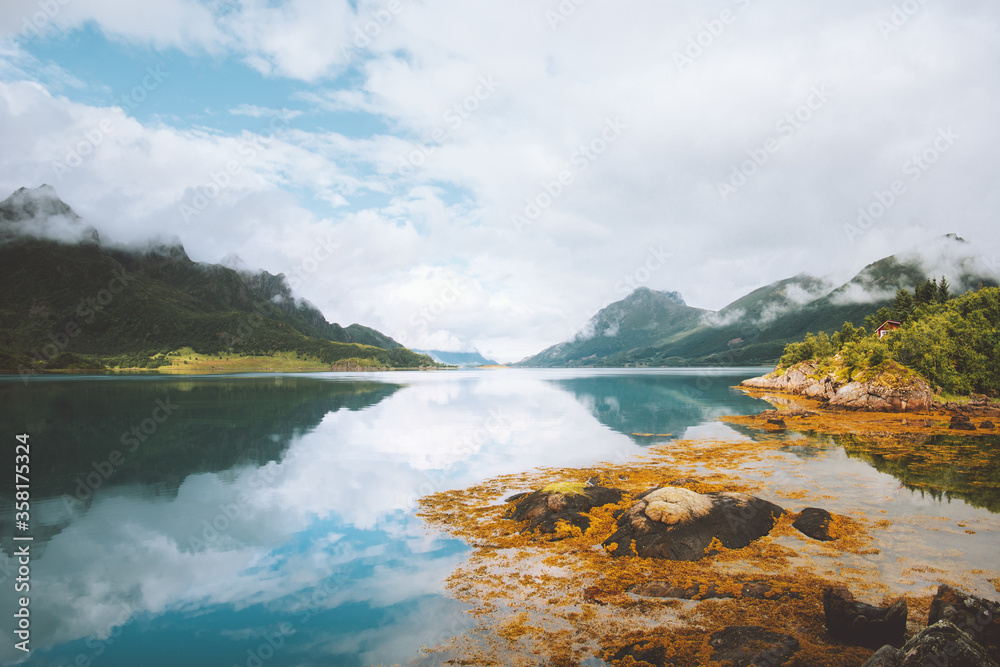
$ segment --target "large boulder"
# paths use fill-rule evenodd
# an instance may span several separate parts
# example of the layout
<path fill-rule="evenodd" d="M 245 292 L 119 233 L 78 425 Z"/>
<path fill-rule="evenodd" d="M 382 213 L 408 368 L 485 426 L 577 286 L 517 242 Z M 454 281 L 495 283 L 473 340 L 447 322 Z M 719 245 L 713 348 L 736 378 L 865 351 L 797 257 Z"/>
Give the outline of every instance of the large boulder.
<path fill-rule="evenodd" d="M 958 667 L 998 667 L 998 663 L 989 657 L 983 648 L 968 635 L 947 621 L 940 621 L 923 629 L 915 635 L 900 649 L 885 645 L 865 662 L 861 667 L 920 667 L 937 666 Z"/>
<path fill-rule="evenodd" d="M 934 403 L 933 390 L 927 382 L 917 377 L 908 378 L 902 382 L 884 383 L 877 377 L 867 382 L 850 382 L 841 387 L 829 401 L 829 405 L 855 410 L 897 412 L 916 412 L 930 410 Z"/>
<path fill-rule="evenodd" d="M 557 532 L 557 525 L 561 520 L 586 532 L 590 524 L 590 517 L 586 514 L 596 507 L 619 502 L 624 494 L 617 489 L 579 484 L 554 484 L 532 493 L 518 494 L 506 499 L 515 505 L 507 512 L 507 517 L 519 522 L 528 521 L 522 532 L 538 531 L 544 534 L 551 534 Z"/>
<path fill-rule="evenodd" d="M 845 643 L 859 645 L 875 649 L 887 644 L 897 646 L 902 645 L 906 627 L 907 607 L 905 598 L 900 598 L 887 608 L 877 607 L 856 601 L 850 591 L 842 586 L 826 587 L 823 592 L 823 602 L 826 626 L 831 636 Z"/>
<path fill-rule="evenodd" d="M 693 561 L 703 558 L 709 546 L 716 537 L 724 547 L 731 549 L 742 548 L 771 531 L 778 517 L 786 511 L 781 507 L 759 498 L 738 493 L 722 493 L 700 494 L 680 487 L 664 486 L 644 493 L 619 517 L 616 532 L 603 543 L 614 556 L 633 555 L 631 543 L 635 543 L 635 554 L 641 557 Z"/>
<path fill-rule="evenodd" d="M 948 621 L 967 634 L 985 649 L 994 661 L 1000 662 L 1000 603 L 980 597 L 968 594 L 947 584 L 942 584 L 938 588 L 929 611 L 928 624 L 933 624 L 939 621 Z"/>

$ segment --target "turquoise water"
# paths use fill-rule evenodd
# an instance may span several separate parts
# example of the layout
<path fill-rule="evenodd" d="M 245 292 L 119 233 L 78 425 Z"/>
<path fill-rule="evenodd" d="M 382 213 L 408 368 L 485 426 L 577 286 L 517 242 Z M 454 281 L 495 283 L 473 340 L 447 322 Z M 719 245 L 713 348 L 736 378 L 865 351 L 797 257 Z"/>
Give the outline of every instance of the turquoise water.
<path fill-rule="evenodd" d="M 54 377 L 0 380 L 0 436 L 10 439 L 11 468 L 15 433 L 29 433 L 31 449 L 31 653 L 15 650 L 12 621 L 0 648 L 2 664 L 154 667 L 184 665 L 262 666 L 426 664 L 420 647 L 436 645 L 473 627 L 464 607 L 445 594 L 444 581 L 467 551 L 461 542 L 431 532 L 413 513 L 419 496 L 541 466 L 572 466 L 626 460 L 651 443 L 698 437 L 748 437 L 716 420 L 719 415 L 755 413 L 770 406 L 730 388 L 762 369 L 630 371 L 594 370 L 507 370 L 406 373 L 183 377 Z M 774 484 L 795 487 L 804 471 L 815 488 L 841 489 L 839 504 L 886 506 L 889 492 L 905 515 L 945 515 L 981 526 L 967 548 L 969 562 L 999 545 L 991 511 L 959 499 L 921 495 L 834 443 L 806 452 L 792 439 L 776 455 L 788 459 L 788 474 L 779 474 Z M 0 617 L 12 620 L 16 569 L 11 482 L 4 483 L 1 516 Z M 634 433 L 671 434 L 652 438 Z"/>

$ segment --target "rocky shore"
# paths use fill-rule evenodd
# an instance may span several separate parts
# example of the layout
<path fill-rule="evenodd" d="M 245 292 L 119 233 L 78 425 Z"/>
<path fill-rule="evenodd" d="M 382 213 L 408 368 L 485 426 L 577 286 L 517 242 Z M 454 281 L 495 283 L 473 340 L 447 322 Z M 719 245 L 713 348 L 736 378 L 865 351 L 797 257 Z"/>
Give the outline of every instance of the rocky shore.
<path fill-rule="evenodd" d="M 823 401 L 832 407 L 854 410 L 897 412 L 926 412 L 935 406 L 935 391 L 924 379 L 897 366 L 891 366 L 882 372 L 851 381 L 845 381 L 843 372 L 838 369 L 822 369 L 815 362 L 807 361 L 793 365 L 787 369 L 779 369 L 764 376 L 743 381 L 740 385 L 751 388 L 784 391 Z"/>
<path fill-rule="evenodd" d="M 486 664 L 502 655 L 504 664 L 575 665 L 595 655 L 614 666 L 719 665 L 789 667 L 912 667 L 929 664 L 1000 667 L 1000 608 L 983 579 L 1000 592 L 1000 572 L 977 570 L 974 577 L 958 576 L 929 564 L 916 567 L 925 586 L 907 591 L 880 579 L 877 548 L 890 521 L 852 510 L 849 517 L 817 506 L 836 497 L 803 491 L 777 491 L 767 482 L 744 479 L 730 471 L 755 467 L 763 470 L 776 443 L 790 438 L 781 431 L 836 434 L 881 443 L 893 461 L 919 441 L 930 465 L 950 465 L 948 455 L 967 467 L 981 441 L 967 438 L 994 429 L 995 406 L 984 398 L 957 405 L 936 402 L 929 387 L 858 379 L 866 401 L 845 405 L 832 401 L 847 385 L 801 368 L 744 383 L 746 391 L 777 406 L 760 414 L 722 418 L 747 433 L 779 431 L 739 441 L 677 441 L 650 449 L 640 460 L 580 469 L 542 470 L 498 477 L 470 488 L 438 493 L 420 500 L 424 519 L 466 541 L 475 551 L 448 581 L 457 598 L 477 608 L 478 630 L 457 640 L 447 657 L 462 664 Z M 955 434 L 929 449 L 932 437 Z M 499 638 L 484 648 L 482 636 Z"/>

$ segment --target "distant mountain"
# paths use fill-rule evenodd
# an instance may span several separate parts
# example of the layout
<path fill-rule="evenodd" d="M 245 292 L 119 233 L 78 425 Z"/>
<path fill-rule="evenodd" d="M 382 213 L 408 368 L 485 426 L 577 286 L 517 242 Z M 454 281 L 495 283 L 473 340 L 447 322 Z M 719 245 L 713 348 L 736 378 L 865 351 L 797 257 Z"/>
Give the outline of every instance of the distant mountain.
<path fill-rule="evenodd" d="M 644 351 L 669 342 L 670 338 L 693 328 L 709 311 L 687 306 L 677 292 L 659 292 L 641 286 L 621 301 L 613 303 L 600 311 L 590 320 L 587 326 L 570 341 L 557 344 L 517 364 L 528 366 L 584 366 L 617 365 L 614 360 L 631 351 Z"/>
<path fill-rule="evenodd" d="M 474 367 L 492 365 L 498 365 L 496 361 L 485 358 L 478 351 L 472 352 L 452 352 L 436 350 L 415 350 L 414 351 L 420 354 L 424 354 L 430 357 L 437 362 L 443 364 L 461 367 Z"/>
<path fill-rule="evenodd" d="M 22 188 L 0 203 L 0 294 L 0 368 L 34 367 L 59 368 L 68 360 L 62 355 L 84 355 L 101 358 L 129 356 L 139 359 L 189 346 L 204 354 L 221 353 L 261 355 L 289 352 L 326 363 L 356 358 L 396 367 L 430 365 L 434 362 L 405 348 L 385 334 L 355 323 L 346 328 L 327 321 L 317 308 L 293 295 L 283 276 L 191 261 L 179 240 L 155 241 L 141 248 L 104 246 L 95 229 L 87 226 L 47 185 L 33 190 Z"/>
<path fill-rule="evenodd" d="M 946 275 L 954 295 L 979 286 L 997 286 L 997 281 L 960 237 L 949 233 L 923 248 L 875 261 L 842 285 L 804 274 L 776 282 L 753 291 L 716 312 L 687 307 L 676 292 L 657 292 L 643 287 L 636 290 L 626 298 L 602 309 L 574 339 L 551 347 L 519 362 L 518 366 L 560 367 L 565 366 L 648 366 L 769 364 L 777 362 L 786 343 L 801 339 L 808 332 L 839 330 L 846 320 L 860 326 L 866 316 L 891 303 L 898 288 L 910 289 L 928 278 Z"/>

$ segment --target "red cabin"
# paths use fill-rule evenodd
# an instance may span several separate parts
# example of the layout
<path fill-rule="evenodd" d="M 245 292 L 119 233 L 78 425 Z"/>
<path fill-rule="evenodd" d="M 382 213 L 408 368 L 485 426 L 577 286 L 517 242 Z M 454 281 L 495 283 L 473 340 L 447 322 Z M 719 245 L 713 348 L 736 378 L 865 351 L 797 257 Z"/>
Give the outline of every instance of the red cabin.
<path fill-rule="evenodd" d="M 875 332 L 878 338 L 881 339 L 891 331 L 900 328 L 901 324 L 900 322 L 892 320 L 888 320 L 882 324 Z"/>

